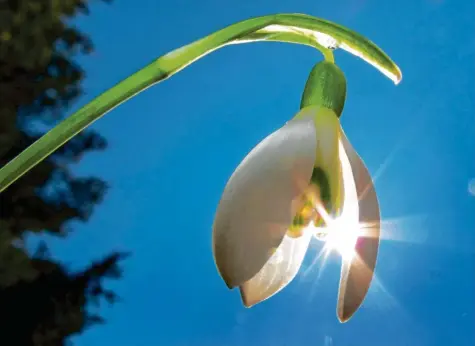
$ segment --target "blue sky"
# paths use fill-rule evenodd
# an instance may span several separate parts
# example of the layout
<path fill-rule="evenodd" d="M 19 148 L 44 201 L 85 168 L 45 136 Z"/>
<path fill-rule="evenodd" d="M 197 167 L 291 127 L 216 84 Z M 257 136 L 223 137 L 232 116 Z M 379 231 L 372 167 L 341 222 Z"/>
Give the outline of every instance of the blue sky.
<path fill-rule="evenodd" d="M 377 268 L 377 276 L 361 309 L 347 324 L 338 323 L 335 312 L 340 263 L 338 256 L 332 256 L 323 269 L 321 261 L 311 267 L 318 245 L 307 256 L 300 275 L 281 293 L 250 310 L 242 307 L 238 292 L 228 290 L 216 271 L 211 252 L 211 224 L 223 188 L 232 171 L 253 146 L 296 114 L 308 72 L 321 56 L 312 48 L 274 43 L 258 43 L 228 47 L 214 53 L 109 113 L 93 126 L 110 141 L 107 151 L 87 155 L 75 169 L 78 175 L 97 175 L 111 184 L 110 192 L 87 224 L 73 224 L 74 232 L 68 239 L 49 240 L 54 255 L 77 269 L 112 250 L 130 250 L 134 255 L 124 262 L 125 278 L 111 285 L 124 301 L 101 311 L 108 322 L 73 339 L 77 346 L 115 345 L 120 346 L 222 346 L 347 346 L 356 345 L 415 346 L 470 345 L 475 343 L 475 246 L 475 197 L 469 194 L 468 184 L 475 176 L 475 120 L 474 115 L 475 2 L 463 0 L 403 0 L 396 2 L 369 0 L 265 0 L 191 1 L 117 0 L 112 4 L 94 3 L 91 16 L 78 20 L 78 25 L 91 35 L 97 49 L 93 55 L 80 60 L 87 72 L 86 93 L 78 103 L 78 107 L 159 56 L 232 23 L 250 17 L 281 12 L 301 12 L 335 21 L 367 36 L 387 52 L 403 70 L 403 81 L 397 87 L 372 67 L 345 52 L 338 51 L 335 58 L 348 80 L 348 96 L 341 122 L 347 134 L 375 177 L 385 225 Z"/>

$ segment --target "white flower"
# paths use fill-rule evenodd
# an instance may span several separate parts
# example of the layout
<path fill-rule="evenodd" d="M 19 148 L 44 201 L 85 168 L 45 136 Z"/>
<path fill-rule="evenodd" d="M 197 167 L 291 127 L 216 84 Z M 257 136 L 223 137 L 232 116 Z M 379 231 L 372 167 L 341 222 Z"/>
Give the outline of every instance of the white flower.
<path fill-rule="evenodd" d="M 258 144 L 239 165 L 227 183 L 218 207 L 213 228 L 213 249 L 215 261 L 219 272 L 229 288 L 239 287 L 244 305 L 250 307 L 270 297 L 282 289 L 296 276 L 303 261 L 312 236 L 320 233 L 327 234 L 326 245 L 335 247 L 344 255 L 341 276 L 337 313 L 340 321 L 347 321 L 360 306 L 368 290 L 375 266 L 379 242 L 379 207 L 369 172 L 345 136 L 338 118 L 332 110 L 310 106 L 303 109 L 289 122 Z M 361 231 L 369 224 L 370 230 Z"/>

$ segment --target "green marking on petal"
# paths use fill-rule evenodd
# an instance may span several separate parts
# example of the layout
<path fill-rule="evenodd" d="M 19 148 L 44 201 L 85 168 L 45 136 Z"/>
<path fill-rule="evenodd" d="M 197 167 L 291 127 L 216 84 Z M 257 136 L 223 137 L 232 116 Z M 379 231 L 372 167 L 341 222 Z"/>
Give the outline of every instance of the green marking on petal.
<path fill-rule="evenodd" d="M 313 204 L 311 200 L 309 199 L 307 199 L 304 204 L 304 207 L 309 208 L 313 208 Z"/>
<path fill-rule="evenodd" d="M 327 210 L 331 210 L 331 190 L 328 177 L 326 175 L 323 169 L 319 167 L 314 167 L 311 179 L 311 183 L 317 185 L 320 191 L 320 197 L 323 204 Z"/>
<path fill-rule="evenodd" d="M 304 225 L 305 221 L 303 215 L 299 214 L 298 214 L 294 217 L 293 221 L 293 225 L 296 226 L 300 226 Z"/>

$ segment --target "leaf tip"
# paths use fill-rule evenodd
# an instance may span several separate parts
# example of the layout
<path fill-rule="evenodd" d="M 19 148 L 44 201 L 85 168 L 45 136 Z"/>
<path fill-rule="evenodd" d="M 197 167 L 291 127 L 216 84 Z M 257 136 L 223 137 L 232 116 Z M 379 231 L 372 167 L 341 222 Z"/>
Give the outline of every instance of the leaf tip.
<path fill-rule="evenodd" d="M 402 72 L 398 66 L 395 66 L 396 73 L 395 74 L 395 78 L 393 80 L 396 86 L 397 85 L 402 81 Z"/>

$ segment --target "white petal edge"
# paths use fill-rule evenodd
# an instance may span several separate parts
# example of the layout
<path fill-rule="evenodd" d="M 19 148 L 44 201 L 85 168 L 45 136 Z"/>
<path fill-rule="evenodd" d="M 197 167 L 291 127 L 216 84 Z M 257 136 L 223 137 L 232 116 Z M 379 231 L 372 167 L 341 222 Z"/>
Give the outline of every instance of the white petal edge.
<path fill-rule="evenodd" d="M 218 206 L 213 227 L 213 254 L 219 273 L 230 288 L 239 286 L 253 277 L 260 271 L 281 243 L 296 211 L 294 202 L 309 185 L 316 155 L 316 131 L 313 118 L 315 109 L 305 109 L 300 112 L 306 112 L 297 119 L 292 119 L 281 128 L 266 138 L 251 151 L 237 168 L 227 183 Z"/>
<path fill-rule="evenodd" d="M 291 282 L 297 274 L 305 257 L 312 235 L 310 232 L 304 232 L 302 236 L 298 238 L 293 238 L 285 236 L 280 246 L 274 254 L 264 266 L 259 273 L 250 280 L 240 286 L 240 290 L 243 303 L 246 307 L 250 307 L 263 301 L 269 298 L 277 293 Z"/>
<path fill-rule="evenodd" d="M 373 277 L 376 264 L 379 245 L 380 231 L 380 217 L 379 204 L 370 173 L 362 160 L 353 148 L 342 130 L 341 131 L 341 143 L 344 149 L 341 151 L 342 165 L 345 166 L 350 165 L 353 176 L 357 194 L 358 201 L 358 218 L 362 234 L 358 239 L 355 246 L 355 255 L 348 261 L 343 261 L 339 289 L 337 308 L 337 315 L 341 323 L 348 321 L 359 308 L 363 302 L 370 286 Z M 343 164 L 345 160 L 347 160 L 347 164 Z"/>

